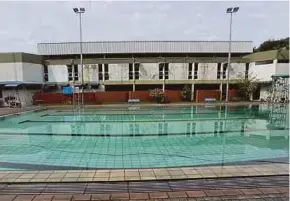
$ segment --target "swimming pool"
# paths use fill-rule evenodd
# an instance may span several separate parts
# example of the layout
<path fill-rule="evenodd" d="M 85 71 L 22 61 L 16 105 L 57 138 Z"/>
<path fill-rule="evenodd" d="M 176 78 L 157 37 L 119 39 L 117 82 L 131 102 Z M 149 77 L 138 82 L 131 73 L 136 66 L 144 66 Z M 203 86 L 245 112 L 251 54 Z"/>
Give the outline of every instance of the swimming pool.
<path fill-rule="evenodd" d="M 147 168 L 191 166 L 245 162 L 250 161 L 263 162 L 267 161 L 274 162 L 279 159 L 289 157 L 289 143 L 288 139 L 289 127 L 289 114 L 281 115 L 281 112 L 274 113 L 267 105 L 253 105 L 249 106 L 179 106 L 147 107 L 143 106 L 127 107 L 108 107 L 91 109 L 87 108 L 74 111 L 70 109 L 59 109 L 31 112 L 16 116 L 0 119 L 0 170 L 40 170 L 73 169 L 120 168 Z"/>

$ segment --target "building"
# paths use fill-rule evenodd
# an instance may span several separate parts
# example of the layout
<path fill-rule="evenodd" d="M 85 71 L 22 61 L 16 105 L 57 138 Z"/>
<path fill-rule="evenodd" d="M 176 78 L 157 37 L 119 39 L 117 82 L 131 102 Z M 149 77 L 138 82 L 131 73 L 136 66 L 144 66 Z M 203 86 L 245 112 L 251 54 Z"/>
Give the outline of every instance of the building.
<path fill-rule="evenodd" d="M 217 99 L 223 100 L 226 92 L 228 45 L 228 41 L 113 41 L 109 42 L 83 42 L 83 75 L 80 63 L 80 43 L 38 43 L 38 56 L 24 53 L 0 53 L 0 84 L 3 98 L 12 91 L 7 87 L 17 87 L 22 89 L 17 92 L 29 91 L 33 93 L 45 86 L 50 92 L 61 92 L 61 87 L 74 83 L 80 86 L 82 77 L 86 86 L 85 93 L 104 91 L 108 92 L 125 91 L 135 92 L 148 91 L 149 89 L 160 88 L 166 91 L 179 91 L 186 85 L 190 86 L 192 92 L 192 100 L 203 101 L 202 97 L 213 95 Z M 289 51 L 285 50 L 278 52 L 272 51 L 252 54 L 254 44 L 250 41 L 232 41 L 232 61 L 230 73 L 230 89 L 235 89 L 235 79 L 242 77 L 256 76 L 260 80 L 259 90 L 252 97 L 257 100 L 264 99 L 269 95 L 268 90 L 272 74 L 289 74 Z M 202 95 L 197 98 L 197 92 Z M 24 101 L 26 105 L 30 101 Z"/>

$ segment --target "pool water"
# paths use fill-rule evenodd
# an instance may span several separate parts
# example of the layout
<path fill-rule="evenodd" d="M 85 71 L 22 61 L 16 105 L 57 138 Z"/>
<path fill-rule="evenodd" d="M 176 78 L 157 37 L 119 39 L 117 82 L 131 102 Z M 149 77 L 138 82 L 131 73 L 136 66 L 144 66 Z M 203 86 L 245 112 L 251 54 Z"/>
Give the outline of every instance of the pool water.
<path fill-rule="evenodd" d="M 44 110 L 36 112 L 29 112 L 22 115 L 0 119 L 0 170 L 43 170 L 66 169 L 127 168 L 147 168 L 191 166 L 247 162 L 275 162 L 289 158 L 289 121 L 288 106 L 272 108 L 266 105 L 253 105 L 251 106 L 179 106 L 147 107 L 143 106 L 127 107 L 112 107 L 88 109 L 81 109 L 74 111 L 70 109 L 56 110 Z"/>

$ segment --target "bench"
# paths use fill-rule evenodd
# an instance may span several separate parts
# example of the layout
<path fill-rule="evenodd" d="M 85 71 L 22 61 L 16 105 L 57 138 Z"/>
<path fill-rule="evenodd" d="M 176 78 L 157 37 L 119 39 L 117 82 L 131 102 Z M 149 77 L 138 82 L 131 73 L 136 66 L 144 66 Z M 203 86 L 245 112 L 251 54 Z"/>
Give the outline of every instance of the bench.
<path fill-rule="evenodd" d="M 216 99 L 214 98 L 205 98 L 205 102 L 216 102 Z"/>
<path fill-rule="evenodd" d="M 128 99 L 128 103 L 140 103 L 140 100 L 138 99 Z"/>

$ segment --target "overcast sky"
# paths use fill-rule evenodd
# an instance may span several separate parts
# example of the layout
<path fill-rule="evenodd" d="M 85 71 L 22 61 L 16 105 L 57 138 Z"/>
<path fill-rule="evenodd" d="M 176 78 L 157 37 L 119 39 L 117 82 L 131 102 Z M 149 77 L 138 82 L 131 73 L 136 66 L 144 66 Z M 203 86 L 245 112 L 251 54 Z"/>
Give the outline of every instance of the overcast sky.
<path fill-rule="evenodd" d="M 225 12 L 226 8 L 232 6 L 239 6 L 241 10 L 233 16 L 233 40 L 249 40 L 254 42 L 254 45 L 258 45 L 265 40 L 272 38 L 289 37 L 289 4 L 287 1 L 281 2 L 276 1 L 270 2 L 264 2 L 260 1 L 252 2 L 232 2 L 228 1 L 222 2 L 174 1 L 167 2 L 163 1 L 158 2 L 150 1 L 92 1 L 80 2 L 74 1 L 52 2 L 46 1 L 36 2 L 18 2 L 0 1 L 0 52 L 37 52 L 37 43 L 42 42 L 54 42 L 75 41 L 79 41 L 79 33 L 78 28 L 79 22 L 77 16 L 73 13 L 72 8 L 76 6 L 82 6 L 86 8 L 86 12 L 83 17 L 83 41 L 90 41 L 117 40 L 228 40 L 229 30 L 229 16 Z"/>

